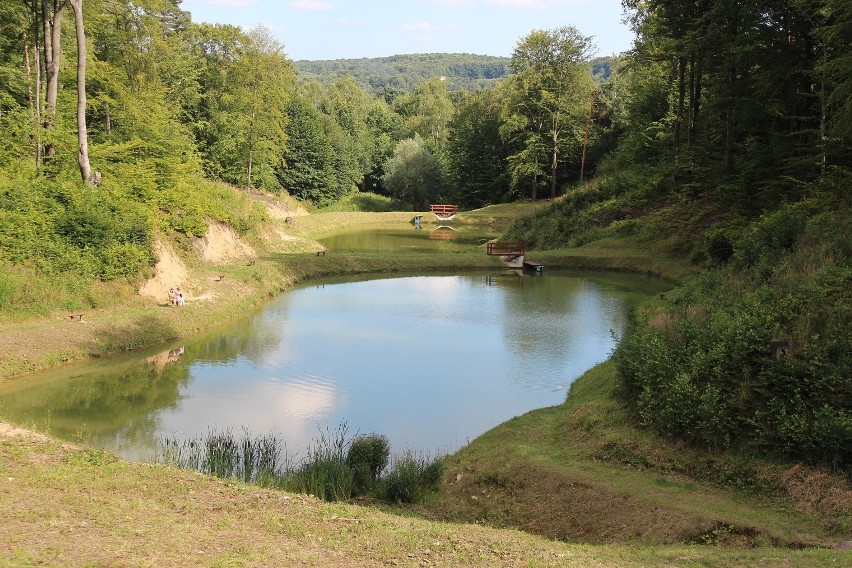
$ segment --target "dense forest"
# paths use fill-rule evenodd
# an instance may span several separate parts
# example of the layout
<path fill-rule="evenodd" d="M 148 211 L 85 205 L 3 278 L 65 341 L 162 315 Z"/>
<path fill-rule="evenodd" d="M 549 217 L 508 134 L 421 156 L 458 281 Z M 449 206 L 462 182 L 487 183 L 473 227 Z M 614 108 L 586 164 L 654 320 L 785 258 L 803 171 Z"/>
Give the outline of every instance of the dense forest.
<path fill-rule="evenodd" d="M 444 77 L 450 90 L 475 91 L 479 89 L 493 87 L 498 80 L 506 78 L 510 73 L 510 58 L 484 55 L 432 53 L 428 54 L 409 54 L 378 58 L 340 59 L 336 60 L 298 60 L 294 62 L 301 81 L 318 81 L 326 86 L 343 77 L 351 77 L 372 94 L 411 92 L 421 83 L 434 77 Z"/>
<path fill-rule="evenodd" d="M 389 58 L 382 63 L 406 68 L 407 84 L 372 83 L 383 71 L 369 68 L 355 78 L 356 59 L 323 66 L 291 62 L 269 30 L 195 23 L 177 0 L 25 0 L 0 4 L 0 315 L 20 318 L 51 308 L 28 291 L 43 283 L 74 288 L 89 280 L 140 279 L 153 264 L 155 235 L 201 235 L 212 218 L 247 233 L 262 223 L 262 212 L 232 187 L 288 194 L 320 208 L 358 191 L 390 196 L 402 210 L 422 210 L 434 201 L 457 202 L 464 209 L 522 199 L 553 198 L 551 205 L 513 227 L 509 235 L 539 248 L 565 248 L 611 237 L 664 246 L 669 254 L 687 258 L 703 275 L 677 291 L 658 311 L 637 315 L 637 329 L 615 353 L 626 399 L 639 423 L 702 446 L 733 448 L 847 468 L 852 464 L 852 275 L 848 193 L 852 171 L 852 4 L 845 0 L 731 2 L 726 0 L 622 2 L 636 34 L 634 49 L 612 60 L 592 61 L 593 40 L 571 26 L 533 31 L 523 38 L 505 38 L 515 49 L 508 60 L 464 56 L 444 69 L 445 59 L 430 55 Z"/>

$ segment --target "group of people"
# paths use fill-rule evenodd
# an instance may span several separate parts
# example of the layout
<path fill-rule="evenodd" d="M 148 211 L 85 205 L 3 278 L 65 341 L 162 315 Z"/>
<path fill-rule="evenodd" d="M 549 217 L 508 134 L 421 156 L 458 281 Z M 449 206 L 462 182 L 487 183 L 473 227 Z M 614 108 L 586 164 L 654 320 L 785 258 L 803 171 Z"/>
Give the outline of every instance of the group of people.
<path fill-rule="evenodd" d="M 169 302 L 172 307 L 185 306 L 185 300 L 184 295 L 180 288 L 172 287 L 169 291 L 168 296 L 169 298 Z"/>

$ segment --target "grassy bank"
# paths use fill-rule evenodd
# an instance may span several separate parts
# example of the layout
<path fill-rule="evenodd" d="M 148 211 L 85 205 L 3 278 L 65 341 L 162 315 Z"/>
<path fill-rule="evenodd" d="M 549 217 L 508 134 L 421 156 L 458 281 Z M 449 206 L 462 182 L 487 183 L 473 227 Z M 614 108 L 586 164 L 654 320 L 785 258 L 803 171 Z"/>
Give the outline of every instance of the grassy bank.
<path fill-rule="evenodd" d="M 675 545 L 593 545 L 567 544 L 513 530 L 500 530 L 476 525 L 431 522 L 347 504 L 327 504 L 313 498 L 258 488 L 161 466 L 127 463 L 105 452 L 74 447 L 37 434 L 0 425 L 0 504 L 5 516 L 0 528 L 0 566 L 290 566 L 620 566 L 835 566 L 848 558 L 838 551 Z"/>
<path fill-rule="evenodd" d="M 562 540 L 596 543 L 635 542 L 718 544 L 745 546 L 818 547 L 840 547 L 848 537 L 852 517 L 849 505 L 852 494 L 845 479 L 800 466 L 774 464 L 731 453 L 706 452 L 662 439 L 650 431 L 634 428 L 615 394 L 617 386 L 614 364 L 608 361 L 591 370 L 573 384 L 565 404 L 538 410 L 515 418 L 486 433 L 448 459 L 445 489 L 427 510 L 433 518 L 518 528 Z"/>
<path fill-rule="evenodd" d="M 615 394 L 617 382 L 613 365 L 605 362 L 576 381 L 565 404 L 519 416 L 478 438 L 448 460 L 444 488 L 434 500 L 416 509 L 391 507 L 388 512 L 342 504 L 330 505 L 309 498 L 206 477 L 169 468 L 126 463 L 106 453 L 69 446 L 42 436 L 0 425 L 0 505 L 8 513 L 0 530 L 0 566 L 164 565 L 187 566 L 305 565 L 310 566 L 382 565 L 491 566 L 823 566 L 847 563 L 851 553 L 831 548 L 848 545 L 850 502 L 849 482 L 815 470 L 756 461 L 747 456 L 691 450 L 634 427 Z M 243 261 L 215 265 L 189 262 L 194 289 L 186 308 L 175 309 L 138 298 L 131 287 L 114 289 L 116 299 L 86 313 L 83 321 L 70 320 L 65 309 L 46 316 L 0 322 L 0 377 L 4 379 L 74 360 L 160 343 L 213 328 L 240 316 L 296 283 L 315 278 L 353 274 L 502 268 L 481 249 L 459 254 L 317 254 L 316 235 L 363 223 L 408 222 L 410 213 L 331 213 L 299 216 L 288 230 L 287 251 L 271 247 L 251 264 Z M 647 244 L 626 238 L 600 240 L 580 248 L 531 254 L 549 267 L 643 272 L 677 282 L 690 277 L 691 268 Z M 510 205 L 460 215 L 458 222 L 504 226 L 515 213 Z"/>

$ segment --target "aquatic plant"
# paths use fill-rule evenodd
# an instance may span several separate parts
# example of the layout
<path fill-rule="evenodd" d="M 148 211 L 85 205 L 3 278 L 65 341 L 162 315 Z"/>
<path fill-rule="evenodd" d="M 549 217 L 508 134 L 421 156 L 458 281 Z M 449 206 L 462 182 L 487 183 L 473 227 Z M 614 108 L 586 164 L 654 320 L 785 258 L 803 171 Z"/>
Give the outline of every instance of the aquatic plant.
<path fill-rule="evenodd" d="M 285 451 L 282 461 L 283 440 L 273 432 L 257 437 L 244 428 L 242 437 L 238 440 L 230 429 L 209 431 L 206 436 L 185 440 L 162 438 L 156 458 L 157 462 L 224 478 L 231 478 L 288 491 L 312 495 L 327 501 L 343 501 L 358 495 L 371 495 L 391 501 L 408 503 L 421 501 L 428 492 L 437 488 L 443 474 L 443 461 L 406 452 L 394 462 L 385 479 L 381 475 L 387 467 L 390 450 L 388 438 L 377 434 L 349 437 L 347 424 L 343 423 L 333 430 L 326 426 L 309 446 L 305 458 L 293 465 Z"/>

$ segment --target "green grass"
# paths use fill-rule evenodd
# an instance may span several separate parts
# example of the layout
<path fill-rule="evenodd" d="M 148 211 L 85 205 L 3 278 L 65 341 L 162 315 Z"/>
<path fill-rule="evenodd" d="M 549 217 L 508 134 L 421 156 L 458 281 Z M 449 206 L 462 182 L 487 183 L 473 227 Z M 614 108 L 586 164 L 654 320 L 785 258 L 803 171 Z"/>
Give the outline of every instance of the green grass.
<path fill-rule="evenodd" d="M 848 561 L 850 552 L 819 549 L 799 550 L 744 546 L 617 544 L 570 544 L 512 530 L 499 530 L 479 525 L 433 522 L 343 503 L 325 503 L 316 499 L 204 476 L 163 466 L 129 463 L 97 450 L 77 448 L 40 435 L 0 428 L 0 460 L 5 490 L 0 492 L 0 507 L 5 513 L 0 530 L 0 567 L 46 566 L 263 566 L 477 566 L 534 567 L 579 566 L 624 567 L 838 566 Z M 717 536 L 726 532 L 723 526 L 715 528 Z"/>
<path fill-rule="evenodd" d="M 573 384 L 566 403 L 514 418 L 478 438 L 447 460 L 447 484 L 439 497 L 430 504 L 431 514 L 438 518 L 516 527 L 557 539 L 591 542 L 700 543 L 710 541 L 761 546 L 830 546 L 844 539 L 850 519 L 848 482 L 837 476 L 820 489 L 825 500 L 833 494 L 844 503 L 835 510 L 814 510 L 809 496 L 796 494 L 793 485 L 785 484 L 791 466 L 742 459 L 734 453 L 708 453 L 660 438 L 651 432 L 634 428 L 616 395 L 617 382 L 612 362 L 596 366 Z M 725 474 L 746 463 L 755 483 L 748 487 L 733 487 Z M 814 469 L 813 475 L 826 475 Z"/>
<path fill-rule="evenodd" d="M 565 404 L 535 411 L 502 424 L 445 461 L 444 490 L 413 508 L 384 507 L 404 517 L 344 504 L 329 505 L 308 498 L 160 467 L 125 463 L 96 451 L 73 448 L 48 439 L 0 435 L 0 472 L 15 481 L 14 491 L 0 492 L 0 507 L 7 512 L 0 533 L 0 566 L 49 565 L 295 565 L 335 566 L 341 564 L 556 566 L 570 564 L 608 566 L 836 566 L 848 561 L 850 553 L 822 548 L 849 538 L 849 482 L 816 470 L 755 460 L 734 453 L 718 454 L 687 448 L 635 427 L 615 395 L 618 385 L 612 363 L 604 363 L 575 382 Z M 284 249 L 264 250 L 254 265 L 189 263 L 195 280 L 207 283 L 219 272 L 227 277 L 213 289 L 221 300 L 174 310 L 140 301 L 128 286 L 87 317 L 88 323 L 71 328 L 58 305 L 49 315 L 0 322 L 0 378 L 94 355 L 161 342 L 218 326 L 300 281 L 323 276 L 497 267 L 500 263 L 479 251 L 454 255 L 314 254 L 316 235 L 363 223 L 408 222 L 412 212 L 360 213 L 332 212 L 298 216 L 284 231 L 294 239 Z M 536 259 L 550 266 L 645 272 L 678 282 L 691 277 L 692 269 L 670 252 L 671 241 L 659 244 L 641 235 L 607 237 L 577 249 L 536 252 Z M 458 222 L 503 227 L 540 204 L 499 205 L 458 215 Z M 745 478 L 763 482 L 743 488 L 736 484 Z M 483 526 L 526 530 L 540 536 Z M 440 522 L 424 522 L 418 513 Z M 551 539 L 585 543 L 568 545 Z"/>
<path fill-rule="evenodd" d="M 343 212 L 387 212 L 398 211 L 402 209 L 411 209 L 407 206 L 392 198 L 372 193 L 365 193 L 357 192 L 348 194 L 336 202 L 318 210 L 319 213 Z"/>

